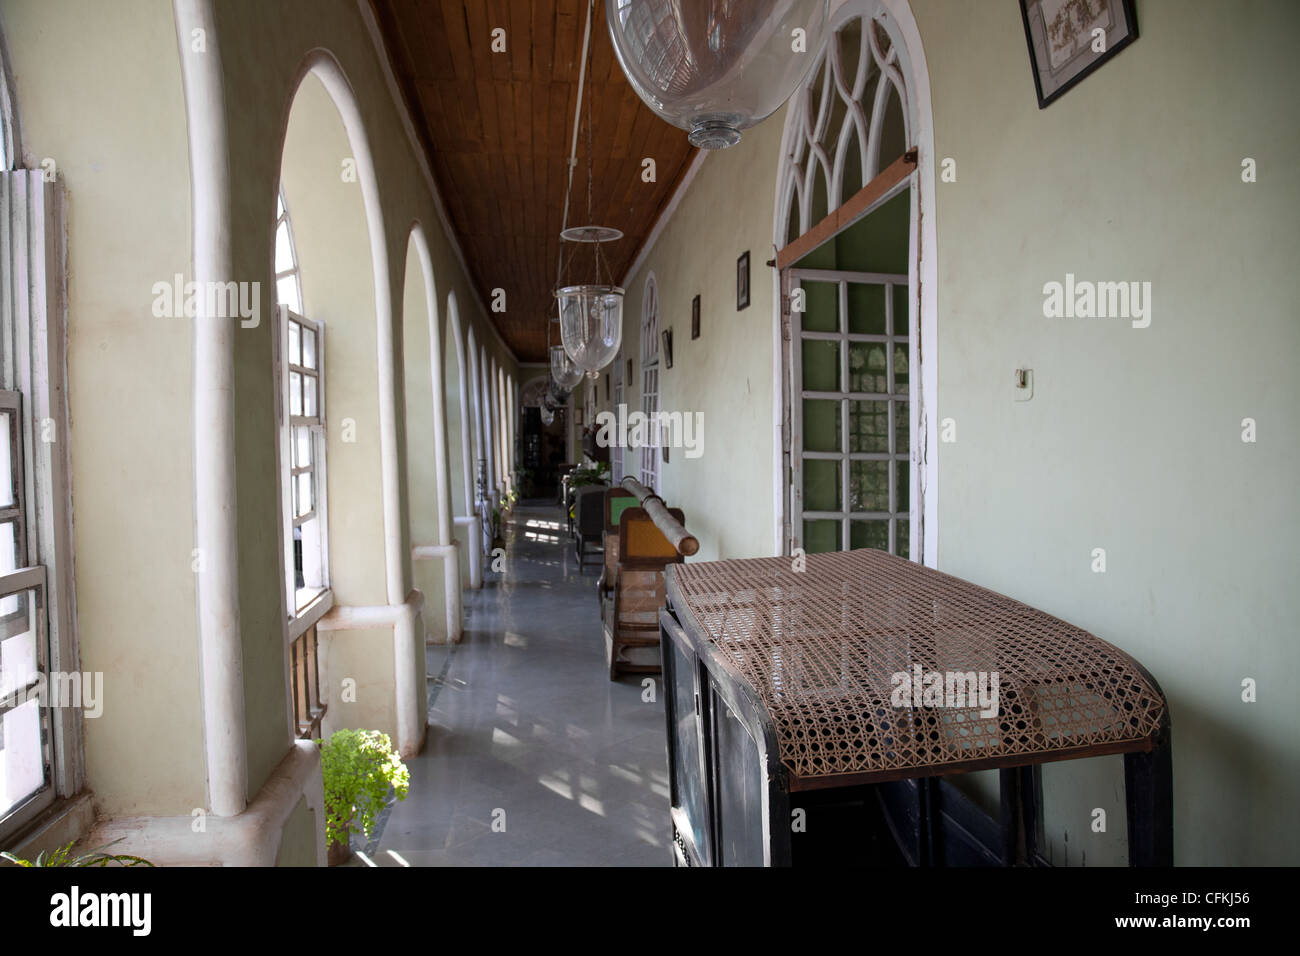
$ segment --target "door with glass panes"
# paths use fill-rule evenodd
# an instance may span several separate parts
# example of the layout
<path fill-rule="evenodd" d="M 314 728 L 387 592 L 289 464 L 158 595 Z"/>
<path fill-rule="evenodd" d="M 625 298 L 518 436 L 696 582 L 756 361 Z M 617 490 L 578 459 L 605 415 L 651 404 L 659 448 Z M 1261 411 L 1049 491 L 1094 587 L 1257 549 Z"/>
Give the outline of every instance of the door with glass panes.
<path fill-rule="evenodd" d="M 911 460 L 912 435 L 911 408 L 912 382 L 908 275 L 902 274 L 789 267 L 781 275 L 788 308 L 789 360 L 790 546 L 811 553 L 872 547 L 908 558 L 916 482 Z"/>

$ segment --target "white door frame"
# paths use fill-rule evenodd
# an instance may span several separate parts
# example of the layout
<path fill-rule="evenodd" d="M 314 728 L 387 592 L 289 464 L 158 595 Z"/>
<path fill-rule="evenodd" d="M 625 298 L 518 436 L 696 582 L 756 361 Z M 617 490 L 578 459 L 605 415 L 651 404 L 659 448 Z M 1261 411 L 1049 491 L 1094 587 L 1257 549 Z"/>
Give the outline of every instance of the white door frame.
<path fill-rule="evenodd" d="M 906 107 L 910 144 L 917 149 L 917 169 L 904 181 L 911 185 L 909 244 L 909 299 L 913 316 L 912 377 L 920 386 L 910 410 L 915 431 L 912 452 L 918 488 L 913 503 L 920 520 L 912 522 L 912 558 L 934 568 L 938 566 L 938 536 L 937 297 L 937 236 L 935 226 L 935 155 L 930 83 L 922 42 L 908 0 L 831 0 L 827 36 L 828 40 L 853 17 L 870 17 L 883 25 L 900 56 L 897 66 L 906 86 Z M 790 343 L 784 339 L 782 275 L 773 269 L 773 380 L 779 384 L 773 391 L 773 538 L 775 553 L 784 554 L 788 550 L 787 526 L 791 517 L 787 492 L 790 477 L 785 420 L 789 393 L 786 372 Z M 793 98 L 787 108 L 775 193 L 772 242 L 778 250 L 786 244 L 785 216 L 788 208 L 787 175 L 797 137 L 803 136 L 801 111 Z"/>

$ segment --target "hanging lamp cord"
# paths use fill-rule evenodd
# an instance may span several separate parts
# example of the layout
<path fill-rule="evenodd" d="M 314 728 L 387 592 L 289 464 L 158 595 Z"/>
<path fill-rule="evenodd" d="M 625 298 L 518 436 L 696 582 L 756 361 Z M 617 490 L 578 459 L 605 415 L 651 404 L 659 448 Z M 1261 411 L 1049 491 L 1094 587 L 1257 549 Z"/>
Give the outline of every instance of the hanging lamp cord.
<path fill-rule="evenodd" d="M 569 167 L 562 219 L 562 232 L 568 228 L 568 216 L 572 192 L 573 176 L 577 163 L 577 148 L 581 122 L 582 102 L 585 87 L 589 86 L 588 73 L 588 65 L 591 59 L 591 31 L 594 9 L 594 0 L 588 0 L 588 6 L 578 87 L 578 101 L 575 105 L 574 123 L 571 150 L 568 162 Z M 565 268 L 564 242 L 562 238 L 557 264 L 556 289 L 560 288 Z M 590 152 L 589 147 L 588 168 L 588 208 L 589 214 L 591 203 Z M 590 103 L 588 98 L 588 109 L 590 113 Z M 572 253 L 568 259 L 572 261 Z"/>

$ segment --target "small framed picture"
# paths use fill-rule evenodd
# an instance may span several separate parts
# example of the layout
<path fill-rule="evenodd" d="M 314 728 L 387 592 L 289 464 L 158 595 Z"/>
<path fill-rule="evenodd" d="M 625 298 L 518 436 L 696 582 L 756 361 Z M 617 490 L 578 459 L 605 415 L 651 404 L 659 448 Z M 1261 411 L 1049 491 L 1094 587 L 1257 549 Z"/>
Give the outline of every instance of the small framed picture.
<path fill-rule="evenodd" d="M 737 311 L 743 310 L 750 305 L 750 253 L 747 249 L 737 260 Z"/>
<path fill-rule="evenodd" d="M 625 373 L 624 382 L 628 384 L 632 383 L 633 371 L 633 361 L 631 358 L 627 358 L 625 362 Z"/>
<path fill-rule="evenodd" d="M 699 339 L 700 333 L 701 303 L 701 297 L 698 293 L 692 300 L 691 325 L 691 340 Z"/>
<path fill-rule="evenodd" d="M 1044 108 L 1136 39 L 1138 34 L 1134 0 L 1089 0 L 1085 4 L 1073 0 L 1019 0 L 1033 72 L 1039 108 Z"/>
<path fill-rule="evenodd" d="M 661 332 L 662 352 L 665 368 L 670 369 L 673 367 L 672 337 L 672 329 L 668 328 Z"/>
<path fill-rule="evenodd" d="M 584 410 L 581 408 L 574 408 L 574 423 L 580 426 L 584 424 Z"/>

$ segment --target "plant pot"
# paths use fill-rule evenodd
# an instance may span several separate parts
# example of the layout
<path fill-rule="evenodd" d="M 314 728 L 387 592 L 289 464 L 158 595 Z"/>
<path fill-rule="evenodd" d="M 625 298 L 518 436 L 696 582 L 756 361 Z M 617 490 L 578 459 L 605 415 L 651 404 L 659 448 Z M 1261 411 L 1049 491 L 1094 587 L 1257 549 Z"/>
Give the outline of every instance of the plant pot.
<path fill-rule="evenodd" d="M 327 865 L 333 867 L 345 864 L 351 859 L 352 855 L 350 844 L 350 831 L 345 831 L 343 842 L 329 841 L 327 849 Z"/>
<path fill-rule="evenodd" d="M 498 535 L 493 538 L 492 543 L 492 548 L 494 551 L 497 549 L 505 550 L 506 544 L 505 540 L 503 536 Z"/>

